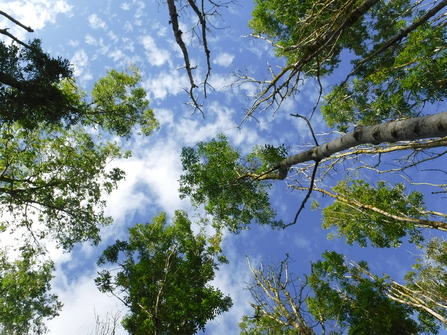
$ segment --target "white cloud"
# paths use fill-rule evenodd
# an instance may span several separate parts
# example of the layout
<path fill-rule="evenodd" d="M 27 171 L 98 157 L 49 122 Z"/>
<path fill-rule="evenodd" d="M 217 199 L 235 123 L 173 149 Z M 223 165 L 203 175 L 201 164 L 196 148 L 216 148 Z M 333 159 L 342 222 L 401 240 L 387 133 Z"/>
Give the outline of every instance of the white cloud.
<path fill-rule="evenodd" d="M 1 7 L 2 10 L 26 26 L 30 27 L 35 31 L 43 28 L 48 23 L 54 23 L 58 14 L 64 13 L 68 16 L 72 8 L 66 1 L 60 0 L 30 0 L 26 1 L 16 1 L 8 2 L 2 1 Z M 0 15 L 0 26 L 3 28 L 9 28 L 11 33 L 21 40 L 30 38 L 29 33 L 4 17 Z"/>
<path fill-rule="evenodd" d="M 158 48 L 153 38 L 149 35 L 145 35 L 140 38 L 140 42 L 143 46 L 145 50 L 145 53 L 147 57 L 147 61 L 152 65 L 156 66 L 160 66 L 166 63 L 170 58 L 170 54 L 168 50 Z"/>
<path fill-rule="evenodd" d="M 75 77 L 79 78 L 81 81 L 91 80 L 92 76 L 88 68 L 89 64 L 89 57 L 84 49 L 79 49 L 81 50 L 76 51 L 72 58 L 71 59 L 71 63 L 74 68 L 74 71 Z"/>
<path fill-rule="evenodd" d="M 132 4 L 128 3 L 122 3 L 120 7 L 121 9 L 126 10 L 130 10 L 132 6 Z"/>
<path fill-rule="evenodd" d="M 170 30 L 172 32 L 171 26 L 167 26 L 162 24 L 163 23 L 157 22 L 153 24 L 151 28 L 152 28 L 152 30 L 157 32 L 157 34 L 159 37 L 163 37 L 167 35 L 168 30 Z"/>
<path fill-rule="evenodd" d="M 85 37 L 85 42 L 88 44 L 93 45 L 97 45 L 97 41 L 92 35 L 88 34 Z"/>
<path fill-rule="evenodd" d="M 213 59 L 213 63 L 224 67 L 228 67 L 232 63 L 235 56 L 227 53 L 220 53 L 218 56 Z"/>
<path fill-rule="evenodd" d="M 128 21 L 127 20 L 123 27 L 126 32 L 129 32 L 133 30 L 132 24 Z"/>
<path fill-rule="evenodd" d="M 95 14 L 93 14 L 88 17 L 89 25 L 94 29 L 100 29 L 100 28 L 105 30 L 107 27 L 106 23 L 102 20 Z"/>
<path fill-rule="evenodd" d="M 168 72 L 166 71 L 161 71 L 154 77 L 150 77 L 141 84 L 146 90 L 150 96 L 150 100 L 159 99 L 164 100 L 168 94 L 171 95 L 176 95 L 180 93 L 180 92 L 184 92 L 183 88 L 189 87 L 189 82 L 183 70 L 172 70 Z"/>
<path fill-rule="evenodd" d="M 115 62 L 116 62 L 121 59 L 125 58 L 126 56 L 120 49 L 116 49 L 112 51 L 107 55 Z"/>
<path fill-rule="evenodd" d="M 112 31 L 109 31 L 107 34 L 107 35 L 112 41 L 117 42 L 119 40 L 119 36 Z"/>
<path fill-rule="evenodd" d="M 65 277 L 63 273 L 58 271 L 56 274 L 57 279 L 52 282 L 53 292 L 57 294 L 64 306 L 59 316 L 47 322 L 47 325 L 53 334 L 77 335 L 80 334 L 94 334 L 95 320 L 95 313 L 102 318 L 106 317 L 107 313 L 114 315 L 119 311 L 123 311 L 123 307 L 115 297 L 111 297 L 99 291 L 93 282 L 96 275 L 96 270 L 87 275 L 80 277 L 78 280 L 69 282 L 68 278 Z M 127 334 L 119 324 L 116 335 L 122 335 Z"/>
<path fill-rule="evenodd" d="M 68 46 L 69 45 L 73 47 L 77 47 L 79 44 L 80 43 L 79 40 L 71 40 L 68 42 Z"/>
<path fill-rule="evenodd" d="M 135 48 L 134 45 L 134 41 L 132 39 L 128 38 L 122 38 L 121 44 L 120 44 L 122 49 L 128 50 L 132 52 L 134 52 Z"/>

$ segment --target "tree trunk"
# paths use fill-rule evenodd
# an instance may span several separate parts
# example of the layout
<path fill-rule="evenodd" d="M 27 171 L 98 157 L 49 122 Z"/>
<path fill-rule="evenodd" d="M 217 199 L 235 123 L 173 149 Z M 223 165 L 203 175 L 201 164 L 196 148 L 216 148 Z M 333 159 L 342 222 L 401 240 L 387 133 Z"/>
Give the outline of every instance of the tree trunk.
<path fill-rule="evenodd" d="M 270 179 L 276 179 L 283 180 L 287 177 L 288 171 L 292 166 L 313 160 L 317 162 L 334 154 L 362 144 L 372 144 L 376 145 L 385 142 L 393 143 L 400 141 L 408 141 L 421 139 L 447 136 L 447 112 L 443 112 L 436 114 L 397 121 L 391 121 L 386 123 L 370 126 L 357 126 L 352 132 L 328 142 L 322 145 L 313 147 L 312 149 L 288 157 L 278 164 L 277 168 L 278 172 L 270 172 L 257 178 L 261 180 Z"/>

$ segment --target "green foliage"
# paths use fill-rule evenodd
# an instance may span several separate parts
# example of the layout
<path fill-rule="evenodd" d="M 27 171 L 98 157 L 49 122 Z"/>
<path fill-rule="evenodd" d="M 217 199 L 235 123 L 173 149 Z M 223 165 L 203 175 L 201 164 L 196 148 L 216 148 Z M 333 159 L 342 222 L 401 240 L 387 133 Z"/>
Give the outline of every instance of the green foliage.
<path fill-rule="evenodd" d="M 112 134 L 129 137 L 133 127 L 138 125 L 147 136 L 158 126 L 143 89 L 136 87 L 141 80 L 137 68 L 131 68 L 131 73 L 112 71 L 95 85 L 91 97 L 92 103 L 87 103 L 87 94 L 74 83 L 67 61 L 52 59 L 41 51 L 39 41 L 33 41 L 30 48 L 0 45 L 0 208 L 2 215 L 0 222 L 0 231 L 4 234 L 13 233 L 21 237 L 15 249 L 21 256 L 9 263 L 5 259 L 1 265 L 3 273 L 2 310 L 0 330 L 9 334 L 44 333 L 43 319 L 54 317 L 60 307 L 55 297 L 46 294 L 54 265 L 49 261 L 42 261 L 45 253 L 45 241 L 50 240 L 69 252 L 75 243 L 89 241 L 96 245 L 100 240 L 100 227 L 113 223 L 111 218 L 104 215 L 105 196 L 111 193 L 124 177 L 124 172 L 117 168 L 111 168 L 110 163 L 114 158 L 126 157 L 118 145 L 104 140 L 99 133 L 108 137 Z M 27 254 L 27 250 L 42 251 L 42 256 L 32 260 Z M 91 126 L 97 126 L 101 131 L 92 131 Z M 23 303 L 18 302 L 23 297 Z"/>
<path fill-rule="evenodd" d="M 389 216 L 394 215 L 399 217 L 420 218 L 424 208 L 423 196 L 419 191 L 414 191 L 407 195 L 403 184 L 396 184 L 390 188 L 383 182 L 378 182 L 376 188 L 361 180 L 354 180 L 349 183 L 343 179 L 331 190 L 349 202 L 337 201 L 323 209 L 324 220 L 323 228 L 328 229 L 332 227 L 337 227 L 336 237 L 345 237 L 348 244 L 358 243 L 363 247 L 367 246 L 369 240 L 372 246 L 379 247 L 398 247 L 401 243 L 401 239 L 408 234 L 411 242 L 420 243 L 423 238 L 419 229 L 413 223 L 401 221 Z M 380 210 L 389 215 L 371 210 L 366 206 L 371 206 Z"/>
<path fill-rule="evenodd" d="M 255 173 L 272 164 L 272 157 L 276 157 L 282 153 L 283 149 L 276 150 L 271 148 L 259 151 L 254 155 L 248 157 L 244 166 L 239 152 L 231 147 L 224 135 L 218 135 L 217 139 L 197 144 L 197 148 L 183 148 L 181 157 L 184 174 L 179 178 L 181 199 L 189 196 L 194 206 L 198 207 L 204 204 L 206 212 L 213 216 L 213 224 L 217 227 L 226 227 L 233 232 L 238 232 L 242 229 L 247 229 L 252 220 L 261 225 L 270 225 L 274 227 L 281 227 L 283 223 L 274 220 L 276 214 L 269 203 L 268 193 L 271 183 L 253 178 L 246 178 L 242 176 L 247 171 Z"/>
<path fill-rule="evenodd" d="M 414 270 L 407 273 L 405 279 L 407 283 L 407 287 L 415 292 L 415 296 L 425 302 L 428 307 L 444 318 L 447 318 L 447 310 L 441 306 L 447 301 L 447 242 L 443 239 L 434 237 L 426 243 L 424 254 L 417 258 L 416 262 L 413 266 Z M 430 322 L 429 318 L 421 319 Z"/>
<path fill-rule="evenodd" d="M 252 150 L 252 153 L 246 157 L 246 165 L 248 165 L 253 173 L 260 175 L 274 168 L 280 162 L 288 156 L 288 149 L 282 144 L 281 146 L 277 147 L 267 144 L 263 145 L 265 146 L 255 145 Z"/>
<path fill-rule="evenodd" d="M 334 320 L 343 328 L 347 327 L 347 334 L 359 335 L 414 334 L 425 332 L 425 328 L 421 327 L 412 317 L 414 311 L 411 307 L 400 304 L 388 298 L 384 291 L 383 280 L 367 278 L 361 269 L 369 270 L 366 262 L 361 262 L 356 266 L 350 267 L 345 261 L 343 255 L 332 252 L 325 252 L 323 256 L 324 260 L 312 264 L 312 273 L 309 277 L 309 284 L 314 292 L 306 301 L 310 312 L 319 320 Z"/>
<path fill-rule="evenodd" d="M 262 334 L 270 335 L 292 335 L 297 334 L 296 330 L 292 328 L 278 322 L 270 317 L 266 316 L 254 315 L 253 317 L 249 317 L 245 315 L 242 320 L 239 324 L 240 330 L 241 330 L 240 335 L 264 335 Z"/>
<path fill-rule="evenodd" d="M 57 300 L 55 295 L 48 294 L 50 287 L 49 283 L 52 278 L 53 263 L 49 261 L 42 262 L 37 259 L 42 255 L 37 254 L 32 250 L 25 248 L 19 258 L 14 261 L 8 260 L 8 254 L 6 250 L 0 250 L 0 304 L 2 307 L 0 310 L 0 332 L 13 335 L 30 334 L 41 334 L 47 330 L 42 319 L 56 317 L 62 306 Z"/>
<path fill-rule="evenodd" d="M 214 277 L 219 264 L 226 261 L 220 253 L 220 233 L 208 240 L 202 232 L 195 236 L 191 229 L 191 222 L 184 212 L 177 210 L 170 226 L 166 222 L 166 215 L 163 213 L 153 219 L 152 223 L 138 224 L 129 229 L 129 241 L 118 241 L 106 249 L 98 262 L 99 265 L 111 263 L 119 265 L 119 272 L 113 276 L 109 270 L 103 270 L 95 281 L 101 292 L 122 293 L 122 301 L 129 307 L 130 313 L 123 319 L 123 326 L 131 334 L 192 334 L 205 329 L 206 322 L 229 309 L 232 304 L 231 299 L 220 291 L 208 284 Z"/>
<path fill-rule="evenodd" d="M 56 316 L 60 306 L 55 297 L 47 294 L 54 264 L 45 260 L 45 241 L 50 240 L 68 251 L 78 242 L 90 241 L 96 245 L 100 240 L 100 227 L 112 223 L 112 218 L 104 216 L 105 198 L 124 177 L 124 172 L 117 168 L 111 168 L 109 164 L 115 158 L 126 157 L 118 145 L 104 140 L 100 134 L 107 138 L 114 134 L 129 138 L 135 126 L 143 133 L 148 136 L 158 125 L 143 88 L 138 87 L 141 80 L 138 69 L 132 66 L 126 71 L 111 70 L 94 85 L 90 97 L 76 84 L 68 61 L 60 58 L 52 58 L 42 51 L 39 40 L 34 40 L 27 46 L 7 45 L 0 41 L 0 209 L 2 216 L 0 223 L 0 232 L 4 234 L 13 233 L 21 237 L 14 251 L 20 253 L 16 260 L 9 259 L 6 251 L 1 254 L 0 288 L 1 292 L 0 332 L 10 334 L 41 333 L 46 331 L 42 319 Z M 91 131 L 95 126 L 100 131 Z"/>
<path fill-rule="evenodd" d="M 76 120 L 76 112 L 68 102 L 57 86 L 62 78 L 71 78 L 73 74 L 70 68 L 68 61 L 60 58 L 52 58 L 41 50 L 40 40 L 34 40 L 29 43 L 30 48 L 20 47 L 14 44 L 8 46 L 4 42 L 0 42 L 0 123 L 6 123 L 10 124 L 17 121 L 23 126 L 30 129 L 36 128 L 41 122 L 53 123 L 66 122 L 70 124 Z"/>
<path fill-rule="evenodd" d="M 336 127 L 345 132 L 350 125 L 372 125 L 388 120 L 417 116 L 425 105 L 445 99 L 447 95 L 447 79 L 446 74 L 447 62 L 446 39 L 447 28 L 443 25 L 436 25 L 436 21 L 421 25 L 418 29 L 410 33 L 407 38 L 399 42 L 396 46 L 381 54 L 361 66 L 348 82 L 342 86 L 335 86 L 325 98 L 326 103 L 321 108 L 322 114 L 330 127 Z M 397 33 L 419 18 L 421 14 L 415 13 L 411 19 L 397 20 L 393 23 L 387 21 L 389 16 L 379 16 L 373 12 L 374 18 L 378 20 L 374 28 L 378 29 L 374 40 L 376 47 L 387 40 L 390 36 L 390 32 Z M 393 12 L 396 17 L 402 9 L 392 2 L 382 3 L 383 11 Z M 360 59 L 352 61 L 354 65 L 358 64 Z"/>
<path fill-rule="evenodd" d="M 107 170 L 105 165 L 114 158 L 121 157 L 120 149 L 116 144 L 95 142 L 92 137 L 81 129 L 74 128 L 67 130 L 54 126 L 43 127 L 33 131 L 27 130 L 16 125 L 0 127 L 0 209 L 5 214 L 1 221 L 3 228 L 13 231 L 21 227 L 33 233 L 38 240 L 50 237 L 65 249 L 69 249 L 77 242 L 90 240 L 95 244 L 100 241 L 99 231 L 100 227 L 111 223 L 112 219 L 104 216 L 104 195 L 109 194 L 124 177 L 124 172 L 118 169 Z"/>
<path fill-rule="evenodd" d="M 347 131 L 348 127 L 355 125 L 370 125 L 389 120 L 417 116 L 426 103 L 433 103 L 445 99 L 447 94 L 446 61 L 446 35 L 447 29 L 441 20 L 428 21 L 409 33 L 405 38 L 396 39 L 395 43 L 386 48 L 380 49 L 389 41 L 422 17 L 426 12 L 414 6 L 413 2 L 408 0 L 390 1 L 379 1 L 360 17 L 355 13 L 364 1 L 348 1 L 256 0 L 249 27 L 257 34 L 272 40 L 277 56 L 286 58 L 292 76 L 303 74 L 307 76 L 316 76 L 320 77 L 333 73 L 334 69 L 340 64 L 342 52 L 347 53 L 345 59 L 350 59 L 353 66 L 347 79 L 339 85 L 335 85 L 325 97 L 321 112 L 330 127 L 336 127 L 341 131 Z M 368 57 L 376 51 L 375 57 Z"/>
<path fill-rule="evenodd" d="M 149 102 L 146 98 L 146 94 L 145 89 L 136 86 L 141 81 L 141 77 L 137 68 L 133 66 L 128 68 L 129 74 L 125 71 L 119 72 L 113 69 L 108 72 L 107 76 L 99 79 L 95 84 L 92 90 L 91 94 L 94 105 L 92 109 L 87 110 L 86 114 L 87 120 L 95 124 L 98 124 L 106 130 L 115 133 L 119 136 L 130 136 L 131 129 L 136 124 L 140 125 L 142 133 L 147 136 L 151 134 L 153 130 L 158 128 L 159 124 L 155 118 L 152 110 L 148 108 Z"/>
<path fill-rule="evenodd" d="M 325 45 L 324 49 L 319 49 L 324 43 L 322 41 L 330 31 L 335 31 L 348 14 L 362 1 L 345 1 L 339 0 L 329 1 L 293 0 L 255 0 L 255 7 L 252 14 L 253 18 L 249 21 L 249 25 L 253 30 L 255 34 L 265 36 L 275 43 L 275 50 L 278 57 L 285 57 L 288 65 L 300 62 L 307 62 L 312 55 L 318 50 L 317 56 L 313 56 L 303 70 L 308 76 L 331 74 L 340 61 L 340 52 L 345 48 L 359 49 L 366 35 L 366 27 L 360 23 L 356 24 L 343 30 L 339 36 Z"/>
<path fill-rule="evenodd" d="M 137 86 L 141 81 L 138 69 L 133 66 L 129 67 L 128 72 L 112 70 L 104 77 L 99 79 L 94 85 L 91 94 L 91 102 L 86 101 L 87 94 L 75 84 L 69 62 L 60 58 L 54 59 L 42 51 L 39 40 L 35 40 L 30 43 L 30 48 L 13 45 L 7 46 L 0 42 L 0 123 L 12 124 L 17 121 L 24 128 L 33 130 L 39 128 L 42 123 L 60 125 L 68 127 L 81 123 L 89 125 L 97 125 L 105 131 L 128 137 L 133 127 L 139 125 L 143 134 L 148 135 L 159 126 L 152 110 L 148 108 L 149 102 L 146 98 L 146 93 L 143 88 Z"/>

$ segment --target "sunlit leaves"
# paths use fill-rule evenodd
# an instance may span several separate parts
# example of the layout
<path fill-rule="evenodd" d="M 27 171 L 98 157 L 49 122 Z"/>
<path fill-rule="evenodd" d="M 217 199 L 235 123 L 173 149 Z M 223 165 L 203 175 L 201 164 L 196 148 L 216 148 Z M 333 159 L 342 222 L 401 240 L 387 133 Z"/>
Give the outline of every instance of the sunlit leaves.
<path fill-rule="evenodd" d="M 0 310 L 0 332 L 7 334 L 42 334 L 46 329 L 43 322 L 45 318 L 52 318 L 58 315 L 58 312 L 62 306 L 57 300 L 56 296 L 48 293 L 50 289 L 49 283 L 52 278 L 53 263 L 50 261 L 41 262 L 39 259 L 40 255 L 31 250 L 22 249 L 22 256 L 14 261 L 10 261 L 5 250 L 0 250 L 0 305 L 2 306 Z"/>
<path fill-rule="evenodd" d="M 356 200 L 351 202 L 337 201 L 323 209 L 324 216 L 323 227 L 327 229 L 333 227 L 337 228 L 336 236 L 345 237 L 348 244 L 358 243 L 363 247 L 368 245 L 368 239 L 373 246 L 380 247 L 396 247 L 400 245 L 402 237 L 410 234 L 410 241 L 421 242 L 422 238 L 420 230 L 413 223 L 395 219 L 393 215 L 400 218 L 421 218 L 421 210 L 424 210 L 423 196 L 419 191 L 414 191 L 407 195 L 403 184 L 396 184 L 392 187 L 388 187 L 385 182 L 379 182 L 375 188 L 362 180 L 355 180 L 350 183 L 343 180 L 333 187 L 333 191 L 349 201 L 351 199 Z M 379 211 L 375 211 L 367 207 L 369 206 L 379 209 Z"/>
<path fill-rule="evenodd" d="M 336 0 L 328 1 L 291 1 L 277 0 L 273 1 L 257 0 L 252 14 L 253 18 L 248 25 L 254 30 L 254 34 L 265 36 L 274 42 L 276 54 L 287 59 L 287 63 L 291 64 L 309 61 L 308 57 L 312 55 L 312 59 L 303 70 L 312 75 L 322 75 L 330 73 L 336 68 L 340 60 L 339 55 L 343 48 L 359 44 L 365 36 L 364 29 L 360 24 L 355 24 L 343 30 L 339 35 L 336 30 L 362 1 L 340 1 Z M 322 49 L 319 48 L 326 43 L 328 38 L 333 34 L 337 36 Z M 319 49 L 318 56 L 313 54 Z"/>
<path fill-rule="evenodd" d="M 263 146 L 257 145 L 252 148 L 252 152 L 246 158 L 247 165 L 250 167 L 250 171 L 252 171 L 256 174 L 260 175 L 272 169 L 280 162 L 288 156 L 288 149 L 283 145 L 277 147 L 267 144 Z"/>
<path fill-rule="evenodd" d="M 4 43 L 0 43 L 0 118 L 2 122 L 10 124 L 16 121 L 29 130 L 38 128 L 40 123 L 55 124 L 71 126 L 80 122 L 101 127 L 105 131 L 115 133 L 119 136 L 130 136 L 131 130 L 136 126 L 140 126 L 140 130 L 147 136 L 158 126 L 152 110 L 148 108 L 149 102 L 146 98 L 146 92 L 142 87 L 138 87 L 141 79 L 137 68 L 133 66 L 129 67 L 128 72 L 112 70 L 105 77 L 101 78 L 95 83 L 91 93 L 91 101 L 87 101 L 87 94 L 75 84 L 69 64 L 67 60 L 51 58 L 40 49 L 40 40 L 34 40 L 29 48 L 19 47 L 12 45 L 7 47 Z"/>
<path fill-rule="evenodd" d="M 325 98 L 326 103 L 322 106 L 321 111 L 329 126 L 335 126 L 344 131 L 351 125 L 372 125 L 388 120 L 417 116 L 427 103 L 433 103 L 445 99 L 447 92 L 445 69 L 447 65 L 446 40 L 446 26 L 430 22 L 421 25 L 418 29 L 411 32 L 408 37 L 394 47 L 364 64 L 354 73 L 353 78 L 342 86 L 335 86 Z M 385 30 L 379 32 L 377 36 L 382 40 L 389 37 Z M 397 32 L 404 27 L 397 22 L 392 30 Z M 352 62 L 357 65 L 359 60 Z"/>
<path fill-rule="evenodd" d="M 424 253 L 416 259 L 416 262 L 413 266 L 413 271 L 408 272 L 405 278 L 408 288 L 415 292 L 415 296 L 422 301 L 431 309 L 444 318 L 447 318 L 447 309 L 444 307 L 447 300 L 447 242 L 443 239 L 434 237 L 426 243 Z M 403 299 L 414 300 L 411 296 L 408 296 Z"/>
<path fill-rule="evenodd" d="M 282 223 L 274 220 L 275 214 L 269 203 L 268 192 L 271 184 L 254 178 L 244 178 L 244 173 L 249 172 L 258 173 L 260 168 L 272 165 L 271 159 L 280 155 L 281 151 L 270 149 L 270 151 L 261 151 L 262 155 L 257 154 L 249 156 L 245 163 L 241 158 L 240 153 L 231 146 L 223 135 L 218 135 L 217 139 L 199 143 L 196 148 L 184 148 L 181 156 L 184 173 L 180 178 L 180 191 L 182 199 L 188 196 L 196 207 L 203 206 L 207 212 L 213 216 L 213 224 L 218 227 L 226 227 L 233 232 L 237 232 L 242 229 L 247 229 L 249 224 L 253 221 L 261 225 L 281 226 Z"/>
<path fill-rule="evenodd" d="M 63 130 L 54 126 L 34 131 L 25 130 L 17 126 L 6 126 L 0 129 L 0 150 L 1 154 L 0 165 L 0 207 L 5 215 L 1 223 L 13 231 L 22 226 L 35 234 L 38 239 L 51 236 L 61 246 L 69 250 L 76 242 L 90 240 L 96 244 L 99 240 L 99 230 L 101 226 L 111 223 L 111 218 L 105 217 L 103 212 L 104 204 L 104 195 L 110 193 L 124 176 L 124 172 L 117 169 L 106 170 L 106 164 L 113 159 L 121 156 L 119 147 L 111 143 L 95 143 L 92 137 L 80 129 Z"/>
<path fill-rule="evenodd" d="M 220 233 L 209 239 L 202 233 L 195 235 L 191 229 L 191 223 L 184 212 L 177 211 L 170 225 L 166 223 L 166 214 L 161 214 L 153 219 L 152 223 L 137 224 L 129 229 L 129 241 L 119 241 L 105 250 L 98 263 L 102 265 L 110 262 L 119 265 L 119 272 L 114 275 L 109 270 L 103 270 L 95 281 L 101 292 L 111 292 L 120 297 L 129 308 L 131 312 L 124 318 L 123 325 L 130 334 L 175 334 L 180 332 L 186 335 L 205 329 L 206 322 L 229 309 L 232 304 L 231 299 L 209 283 L 214 277 L 219 264 L 225 260 L 220 254 Z"/>
<path fill-rule="evenodd" d="M 94 105 L 86 111 L 87 120 L 99 125 L 110 132 L 114 132 L 120 136 L 129 136 L 132 129 L 135 125 L 140 125 L 142 132 L 146 135 L 150 135 L 154 129 L 158 128 L 158 122 L 155 118 L 152 110 L 148 108 L 149 102 L 146 98 L 146 93 L 144 89 L 136 86 L 141 80 L 138 69 L 132 66 L 126 71 L 119 72 L 115 70 L 110 70 L 107 76 L 99 79 L 95 84 L 92 90 L 91 94 Z"/>

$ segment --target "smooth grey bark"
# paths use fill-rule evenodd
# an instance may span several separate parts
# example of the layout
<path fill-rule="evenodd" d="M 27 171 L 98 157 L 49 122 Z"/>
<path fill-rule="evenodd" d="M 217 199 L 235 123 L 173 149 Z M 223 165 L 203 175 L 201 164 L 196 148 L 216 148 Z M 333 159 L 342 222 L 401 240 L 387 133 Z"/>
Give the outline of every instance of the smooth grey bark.
<path fill-rule="evenodd" d="M 386 123 L 370 126 L 358 126 L 351 132 L 347 134 L 306 151 L 288 157 L 282 161 L 276 166 L 277 172 L 270 172 L 257 178 L 261 180 L 270 179 L 276 179 L 283 180 L 287 177 L 288 171 L 292 166 L 313 160 L 317 162 L 336 153 L 364 144 L 372 144 L 377 145 L 385 142 L 392 143 L 400 141 L 408 141 L 447 136 L 447 111 L 442 113 L 396 121 L 391 121 Z"/>

